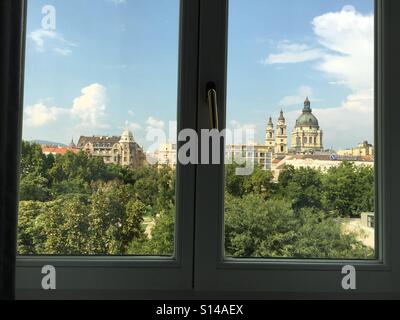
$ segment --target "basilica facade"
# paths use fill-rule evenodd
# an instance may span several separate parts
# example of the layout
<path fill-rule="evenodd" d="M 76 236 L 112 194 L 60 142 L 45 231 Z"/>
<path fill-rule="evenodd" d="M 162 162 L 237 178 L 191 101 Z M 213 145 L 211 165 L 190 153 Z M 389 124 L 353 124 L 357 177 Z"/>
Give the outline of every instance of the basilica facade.
<path fill-rule="evenodd" d="M 267 124 L 265 145 L 268 149 L 268 152 L 272 153 L 275 157 L 281 157 L 290 154 L 312 154 L 316 152 L 321 152 L 324 150 L 323 145 L 323 132 L 319 126 L 319 122 L 312 112 L 310 99 L 306 98 L 302 113 L 296 121 L 294 128 L 291 135 L 291 148 L 288 147 L 288 141 L 287 126 L 283 111 L 281 112 L 275 129 L 275 127 L 271 116 Z"/>

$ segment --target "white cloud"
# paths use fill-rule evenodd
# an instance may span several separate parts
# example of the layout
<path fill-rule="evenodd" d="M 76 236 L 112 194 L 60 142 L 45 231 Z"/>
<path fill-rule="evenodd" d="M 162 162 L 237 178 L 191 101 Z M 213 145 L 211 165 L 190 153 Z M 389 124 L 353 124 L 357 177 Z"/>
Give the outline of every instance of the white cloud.
<path fill-rule="evenodd" d="M 67 115 L 69 110 L 56 107 L 49 107 L 44 104 L 44 102 L 40 102 L 34 105 L 26 107 L 24 111 L 24 120 L 25 124 L 29 127 L 41 127 L 55 121 L 57 121 L 60 115 Z"/>
<path fill-rule="evenodd" d="M 313 19 L 312 24 L 315 36 L 321 48 L 310 49 L 305 45 L 291 44 L 287 43 L 281 48 L 282 52 L 276 55 L 270 55 L 265 61 L 273 64 L 296 63 L 315 60 L 315 68 L 324 74 L 332 86 L 346 86 L 351 92 L 341 105 L 327 108 L 313 110 L 319 118 L 321 127 L 324 131 L 326 147 L 336 146 L 347 147 L 366 139 L 373 140 L 374 74 L 374 18 L 372 14 L 364 15 L 356 11 L 355 7 L 347 6 L 340 11 L 327 13 Z M 298 115 L 298 113 L 288 113 L 289 123 L 293 123 Z M 286 102 L 295 101 L 294 97 L 285 97 Z M 312 54 L 309 50 L 314 50 Z"/>
<path fill-rule="evenodd" d="M 283 97 L 279 103 L 279 105 L 284 107 L 296 105 L 301 105 L 304 101 L 306 96 L 307 97 L 308 97 L 314 101 L 316 100 L 314 99 L 313 98 L 313 90 L 311 87 L 307 86 L 302 86 L 297 90 L 295 95 L 287 96 Z"/>
<path fill-rule="evenodd" d="M 316 68 L 325 73 L 334 81 L 347 86 L 353 91 L 373 88 L 374 70 L 373 66 L 374 60 L 374 19 L 373 15 L 368 15 L 364 16 L 359 13 L 352 7 L 347 7 L 340 12 L 328 13 L 315 18 L 312 23 L 317 37 L 320 44 L 332 53 L 325 54 L 321 62 Z"/>
<path fill-rule="evenodd" d="M 99 128 L 107 128 L 110 126 L 103 122 L 106 115 L 105 113 L 106 107 L 106 88 L 99 84 L 95 83 L 88 86 L 81 90 L 82 95 L 74 100 L 71 112 L 72 115 L 80 119 L 80 127 Z"/>
<path fill-rule="evenodd" d="M 38 51 L 44 51 L 45 40 L 48 39 L 56 39 L 57 37 L 57 33 L 54 31 L 41 29 L 37 29 L 39 30 L 32 31 L 29 36 L 34 42 Z"/>
<path fill-rule="evenodd" d="M 162 120 L 158 120 L 153 117 L 149 117 L 146 122 L 147 126 L 148 124 L 147 130 L 157 129 L 164 130 L 165 126 L 165 124 Z"/>
<path fill-rule="evenodd" d="M 40 52 L 45 52 L 47 48 L 46 43 L 50 41 L 53 51 L 64 56 L 68 55 L 72 52 L 72 48 L 77 46 L 76 44 L 66 40 L 62 35 L 52 30 L 38 29 L 33 31 L 29 34 L 29 38 L 34 42 L 36 49 Z"/>
<path fill-rule="evenodd" d="M 128 114 L 130 117 L 134 117 L 135 116 L 135 112 L 133 110 L 129 110 L 128 113 Z"/>
<path fill-rule="evenodd" d="M 78 119 L 79 121 L 78 127 L 89 128 L 107 128 L 110 126 L 106 124 L 105 125 L 104 120 L 106 116 L 106 104 L 107 96 L 105 87 L 96 83 L 83 88 L 81 91 L 82 95 L 74 100 L 71 108 L 50 107 L 46 105 L 46 101 L 51 101 L 52 99 L 43 100 L 34 105 L 25 108 L 25 124 L 31 127 L 41 127 L 50 123 L 58 120 L 61 115 L 74 119 Z"/>
<path fill-rule="evenodd" d="M 270 54 L 262 63 L 266 65 L 277 64 L 281 64 L 298 63 L 317 60 L 321 58 L 324 54 L 323 50 L 319 48 L 311 48 L 307 45 L 304 44 L 292 43 L 288 41 L 282 41 L 278 46 L 278 48 L 281 52 L 277 54 Z"/>

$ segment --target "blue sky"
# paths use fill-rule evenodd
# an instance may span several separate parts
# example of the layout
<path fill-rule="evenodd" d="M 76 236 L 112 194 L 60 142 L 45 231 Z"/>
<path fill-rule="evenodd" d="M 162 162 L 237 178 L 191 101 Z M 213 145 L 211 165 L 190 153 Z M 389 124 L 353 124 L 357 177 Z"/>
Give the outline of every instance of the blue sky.
<path fill-rule="evenodd" d="M 146 146 L 146 133 L 149 128 L 167 129 L 169 121 L 176 119 L 179 13 L 179 0 L 29 0 L 25 92 L 24 139 L 42 139 L 68 143 L 73 136 L 76 140 L 82 134 L 119 134 L 127 124 L 134 133 L 137 141 Z M 263 142 L 266 119 L 271 115 L 276 119 L 281 107 L 287 115 L 289 133 L 306 95 L 310 96 L 325 135 L 325 146 L 337 148 L 350 147 L 364 140 L 373 140 L 372 78 L 373 62 L 371 22 L 373 11 L 373 0 L 268 0 L 230 0 L 228 83 L 228 122 L 231 127 L 255 127 L 258 142 Z M 56 8 L 56 31 L 42 30 L 42 7 L 50 4 Z"/>

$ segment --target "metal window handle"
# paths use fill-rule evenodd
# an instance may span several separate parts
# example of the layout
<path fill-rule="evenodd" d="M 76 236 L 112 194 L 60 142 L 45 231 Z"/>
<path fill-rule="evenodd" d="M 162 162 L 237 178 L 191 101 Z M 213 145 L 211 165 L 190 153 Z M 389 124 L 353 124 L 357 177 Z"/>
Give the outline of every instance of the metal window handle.
<path fill-rule="evenodd" d="M 207 93 L 209 110 L 210 120 L 211 129 L 215 129 L 219 130 L 219 120 L 218 107 L 217 92 L 215 88 L 210 88 Z"/>

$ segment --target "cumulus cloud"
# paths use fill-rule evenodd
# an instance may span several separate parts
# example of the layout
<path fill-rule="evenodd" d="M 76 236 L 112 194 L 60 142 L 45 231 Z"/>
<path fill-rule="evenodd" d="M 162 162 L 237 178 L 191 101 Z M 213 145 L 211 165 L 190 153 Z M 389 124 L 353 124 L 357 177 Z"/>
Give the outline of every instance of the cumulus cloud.
<path fill-rule="evenodd" d="M 351 90 L 355 91 L 372 88 L 373 87 L 374 71 L 373 65 L 374 61 L 374 19 L 373 15 L 361 15 L 352 7 L 347 6 L 340 12 L 327 13 L 314 19 L 312 23 L 315 33 L 318 38 L 319 43 L 331 52 L 325 54 L 321 62 L 316 68 L 325 73 L 338 83 L 348 86 Z"/>
<path fill-rule="evenodd" d="M 81 96 L 74 99 L 73 104 L 70 108 L 49 107 L 45 102 L 41 101 L 36 104 L 26 107 L 24 111 L 25 121 L 26 125 L 30 127 L 41 127 L 60 119 L 60 116 L 68 117 L 70 119 L 78 119 L 78 127 L 90 129 L 109 128 L 109 125 L 104 122 L 106 115 L 106 102 L 107 98 L 106 93 L 106 87 L 96 83 L 83 88 L 81 91 Z"/>
<path fill-rule="evenodd" d="M 47 106 L 44 102 L 39 102 L 39 103 L 26 107 L 24 112 L 25 114 L 25 124 L 29 127 L 41 127 L 55 121 L 57 121 L 60 115 L 67 115 L 69 110 L 56 107 L 51 107 Z"/>
<path fill-rule="evenodd" d="M 96 83 L 88 86 L 81 90 L 82 95 L 74 100 L 71 112 L 72 115 L 80 119 L 80 126 L 84 127 L 95 128 L 107 128 L 110 126 L 103 122 L 106 115 L 105 113 L 106 107 L 106 88 L 100 84 Z"/>
<path fill-rule="evenodd" d="M 344 86 L 352 92 L 339 106 L 324 106 L 329 108 L 313 110 L 319 118 L 320 123 L 325 132 L 326 146 L 338 146 L 346 147 L 365 139 L 373 140 L 374 75 L 374 18 L 373 14 L 364 15 L 358 12 L 351 6 L 346 6 L 339 12 L 330 12 L 314 18 L 312 22 L 313 30 L 320 47 L 315 49 L 314 54 L 309 53 L 310 49 L 306 45 L 290 44 L 286 43 L 279 54 L 271 55 L 265 60 L 271 64 L 297 63 L 314 60 L 314 67 L 325 75 L 332 86 Z M 295 116 L 289 114 L 287 118 L 295 120 Z M 286 97 L 286 102 L 293 99 Z"/>

